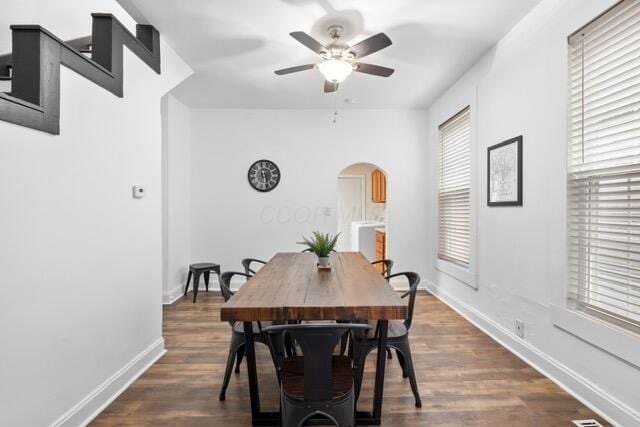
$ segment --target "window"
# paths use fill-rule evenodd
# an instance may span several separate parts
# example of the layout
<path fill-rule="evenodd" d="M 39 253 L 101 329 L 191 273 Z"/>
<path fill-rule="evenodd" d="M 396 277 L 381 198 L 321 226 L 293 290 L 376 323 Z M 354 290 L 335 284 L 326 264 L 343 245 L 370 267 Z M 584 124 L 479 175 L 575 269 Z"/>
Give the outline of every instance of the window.
<path fill-rule="evenodd" d="M 571 306 L 635 330 L 640 326 L 640 1 L 628 0 L 620 3 L 570 37 L 569 42 L 570 87 L 569 92 L 568 180 L 568 244 L 569 298 Z"/>
<path fill-rule="evenodd" d="M 438 247 L 438 258 L 452 262 L 465 268 L 469 266 L 470 258 L 470 233 L 471 193 L 470 189 L 471 179 L 471 170 L 470 111 L 468 107 L 438 127 L 439 129 L 440 150 L 439 157 L 438 228 L 439 232 Z"/>

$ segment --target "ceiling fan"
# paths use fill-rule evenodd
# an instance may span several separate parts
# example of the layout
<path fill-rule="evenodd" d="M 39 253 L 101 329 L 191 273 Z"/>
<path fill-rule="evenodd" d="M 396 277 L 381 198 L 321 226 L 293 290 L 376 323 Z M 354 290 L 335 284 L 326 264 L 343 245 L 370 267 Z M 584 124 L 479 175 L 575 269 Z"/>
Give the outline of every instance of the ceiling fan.
<path fill-rule="evenodd" d="M 325 79 L 324 92 L 333 92 L 337 91 L 339 84 L 343 81 L 354 71 L 384 77 L 388 77 L 394 73 L 394 69 L 365 63 L 358 62 L 362 58 L 390 46 L 392 42 L 386 34 L 379 33 L 352 46 L 349 46 L 341 40 L 343 32 L 343 26 L 335 25 L 327 28 L 333 41 L 326 47 L 305 32 L 299 31 L 289 33 L 293 38 L 320 56 L 323 60 L 318 64 L 308 64 L 277 70 L 274 74 L 283 75 L 302 71 L 317 68 Z"/>

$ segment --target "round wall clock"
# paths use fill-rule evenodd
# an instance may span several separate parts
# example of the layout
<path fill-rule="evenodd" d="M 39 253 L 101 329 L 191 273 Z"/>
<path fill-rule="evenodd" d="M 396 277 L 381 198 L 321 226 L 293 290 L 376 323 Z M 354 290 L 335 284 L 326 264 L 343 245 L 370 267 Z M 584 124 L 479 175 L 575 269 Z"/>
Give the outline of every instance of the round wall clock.
<path fill-rule="evenodd" d="M 278 166 L 270 160 L 258 160 L 252 164 L 248 171 L 248 180 L 251 186 L 256 190 L 262 192 L 267 192 L 273 190 L 278 184 L 280 180 L 280 172 Z"/>

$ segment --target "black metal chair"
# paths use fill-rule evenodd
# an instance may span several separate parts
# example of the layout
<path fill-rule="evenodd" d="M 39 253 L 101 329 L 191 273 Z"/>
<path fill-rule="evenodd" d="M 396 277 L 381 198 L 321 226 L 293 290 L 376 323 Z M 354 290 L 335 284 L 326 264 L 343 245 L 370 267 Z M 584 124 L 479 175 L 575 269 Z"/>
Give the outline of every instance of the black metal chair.
<path fill-rule="evenodd" d="M 359 355 L 353 358 L 332 354 L 342 336 L 349 331 L 353 336 L 352 341 L 359 343 L 355 348 L 364 349 L 365 334 L 372 326 L 365 324 L 297 324 L 293 325 L 276 325 L 262 328 L 266 333 L 279 376 L 281 391 L 281 411 L 282 427 L 299 427 L 314 416 L 327 418 L 340 427 L 351 427 L 355 425 L 355 389 L 360 387 L 361 377 L 355 376 L 360 370 L 357 363 L 365 358 Z M 303 355 L 286 357 L 284 353 L 284 333 L 291 336 L 300 347 Z"/>
<path fill-rule="evenodd" d="M 384 259 L 382 260 L 378 260 L 370 263 L 374 266 L 378 264 L 383 264 L 383 269 L 381 273 L 385 278 L 388 282 L 391 274 L 391 270 L 394 264 L 394 262 L 390 259 Z M 346 335 L 341 339 L 340 354 L 345 354 L 348 343 L 348 335 Z M 391 351 L 387 348 L 387 358 L 392 360 L 392 355 Z"/>
<path fill-rule="evenodd" d="M 220 265 L 215 263 L 197 263 L 189 265 L 189 270 L 187 282 L 185 286 L 184 296 L 186 296 L 189 288 L 189 285 L 193 275 L 193 301 L 195 304 L 196 300 L 198 291 L 200 276 L 203 274 L 207 293 L 209 286 L 209 281 L 210 273 L 213 272 L 217 274 L 220 282 L 220 276 L 221 272 Z"/>
<path fill-rule="evenodd" d="M 378 260 L 371 263 L 374 266 L 378 264 L 382 264 L 383 268 L 383 269 L 381 273 L 388 281 L 390 274 L 391 276 L 391 271 L 394 264 L 394 262 L 390 259 L 381 259 L 383 260 Z"/>
<path fill-rule="evenodd" d="M 223 382 L 219 397 L 219 400 L 225 400 L 225 395 L 234 365 L 236 362 L 235 372 L 239 374 L 239 368 L 244 355 L 245 337 L 243 322 L 229 322 L 232 330 L 232 334 Z M 224 272 L 220 277 L 220 287 L 225 302 L 229 300 L 234 293 L 230 289 L 231 279 L 235 276 L 241 276 L 249 279 L 252 275 L 239 272 Z M 253 322 L 253 333 L 254 341 L 267 345 L 266 339 L 262 331 L 263 326 L 271 325 L 271 322 Z"/>
<path fill-rule="evenodd" d="M 390 281 L 390 277 L 392 273 L 392 268 L 394 264 L 394 262 L 390 259 L 382 259 L 384 260 L 380 260 L 372 262 L 371 264 L 375 266 L 377 264 L 382 264 L 383 268 L 381 273 L 388 283 Z M 387 357 L 390 361 L 392 358 L 392 354 L 390 350 L 391 349 L 387 349 Z"/>
<path fill-rule="evenodd" d="M 250 275 L 255 275 L 256 271 L 255 270 L 251 268 L 251 264 L 255 263 L 265 265 L 267 264 L 267 262 L 259 259 L 251 258 L 246 258 L 241 261 L 241 263 L 245 271 L 245 274 Z"/>
<path fill-rule="evenodd" d="M 410 286 L 408 291 L 401 296 L 403 298 L 409 297 L 408 310 L 408 315 L 406 320 L 392 320 L 388 321 L 387 349 L 392 348 L 396 350 L 396 354 L 403 372 L 403 378 L 409 378 L 412 391 L 414 395 L 416 407 L 421 407 L 421 400 L 419 394 L 411 353 L 409 338 L 409 332 L 415 306 L 415 300 L 418 286 L 420 282 L 420 277 L 417 273 L 411 272 L 396 273 L 388 278 L 404 276 L 408 279 Z M 379 331 L 377 326 L 372 334 L 369 334 L 366 341 L 364 342 L 365 348 L 356 352 L 362 354 L 362 360 L 359 364 L 360 369 L 363 369 L 364 361 L 369 352 L 378 347 Z M 352 344 L 354 348 L 358 345 L 357 341 Z M 362 372 L 358 373 L 361 377 Z"/>

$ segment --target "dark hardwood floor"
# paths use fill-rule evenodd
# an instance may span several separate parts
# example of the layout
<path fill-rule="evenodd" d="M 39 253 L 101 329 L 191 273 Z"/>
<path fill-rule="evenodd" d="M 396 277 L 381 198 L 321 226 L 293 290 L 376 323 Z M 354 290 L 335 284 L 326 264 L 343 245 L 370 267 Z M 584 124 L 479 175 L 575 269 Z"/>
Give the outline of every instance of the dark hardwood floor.
<path fill-rule="evenodd" d="M 423 405 L 421 409 L 415 408 L 408 380 L 402 378 L 396 357 L 388 361 L 384 394 L 383 425 L 398 427 L 407 426 L 571 426 L 571 419 L 597 418 L 603 425 L 609 425 L 579 402 L 542 375 L 502 347 L 436 298 L 426 293 L 419 293 L 411 334 L 411 343 Z M 243 362 L 240 374 L 233 374 L 224 403 L 217 400 L 227 355 L 230 332 L 228 323 L 219 321 L 220 293 L 201 292 L 195 305 L 188 296 L 164 308 L 164 335 L 168 352 L 97 417 L 91 425 L 98 426 L 126 425 L 219 426 L 250 426 L 250 408 L 246 367 Z M 276 409 L 278 405 L 277 383 L 267 348 L 259 344 L 256 346 L 263 407 Z M 362 396 L 358 404 L 360 408 L 372 405 L 375 352 L 368 357 Z"/>

